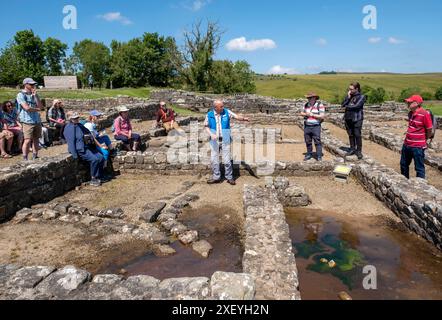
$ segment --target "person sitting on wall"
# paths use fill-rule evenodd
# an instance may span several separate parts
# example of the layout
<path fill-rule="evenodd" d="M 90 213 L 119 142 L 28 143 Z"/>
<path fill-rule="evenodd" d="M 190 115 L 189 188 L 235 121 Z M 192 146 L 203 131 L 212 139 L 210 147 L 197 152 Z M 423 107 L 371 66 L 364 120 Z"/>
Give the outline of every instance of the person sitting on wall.
<path fill-rule="evenodd" d="M 313 140 L 316 148 L 317 158 L 318 161 L 322 161 L 323 154 L 322 150 L 321 135 L 321 125 L 324 119 L 325 115 L 325 108 L 321 101 L 319 101 L 320 96 L 314 93 L 311 93 L 305 96 L 309 100 L 304 107 L 303 112 L 300 114 L 305 117 L 304 128 L 304 135 L 305 141 L 307 148 L 307 153 L 303 161 L 307 161 L 313 158 Z"/>
<path fill-rule="evenodd" d="M 12 146 L 13 137 L 14 137 L 13 133 L 7 130 L 4 130 L 3 121 L 3 113 L 1 109 L 0 112 L 0 149 L 1 155 L 0 153 L 1 158 L 7 159 L 8 158 L 12 158 L 12 157 L 7 151 L 6 153 L 5 143 Z"/>
<path fill-rule="evenodd" d="M 163 100 L 162 102 L 161 100 L 159 109 L 157 115 L 157 127 L 161 127 L 162 126 L 166 131 L 168 135 L 171 130 L 176 130 L 181 132 L 182 130 L 178 124 L 175 120 L 175 114 L 173 109 L 171 108 L 167 108 L 166 104 Z"/>
<path fill-rule="evenodd" d="M 60 140 L 63 140 L 63 131 L 66 124 L 66 120 L 65 113 L 63 106 L 64 105 L 62 101 L 57 99 L 55 99 L 52 104 L 47 113 L 47 119 L 50 127 L 52 128 L 56 128 L 59 130 L 59 134 Z"/>
<path fill-rule="evenodd" d="M 98 132 L 97 127 L 98 129 L 97 125 L 99 120 L 102 115 L 102 113 L 96 110 L 94 110 L 90 112 L 89 121 L 84 125 L 93 135 L 100 145 L 98 148 L 103 155 L 105 159 L 106 163 L 105 162 L 105 167 L 107 167 L 107 162 L 109 159 L 111 152 L 113 148 L 111 140 L 108 135 L 103 134 L 103 135 Z"/>
<path fill-rule="evenodd" d="M 91 180 L 90 185 L 98 188 L 101 184 L 103 176 L 104 164 L 105 161 L 103 156 L 98 149 L 99 144 L 87 128 L 86 128 L 81 124 L 79 119 L 80 117 L 78 113 L 74 112 L 75 113 L 69 113 L 69 118 L 70 122 L 65 126 L 64 132 L 64 136 L 67 143 L 69 153 L 76 159 L 80 158 L 90 164 Z"/>
<path fill-rule="evenodd" d="M 14 104 L 10 101 L 6 101 L 2 106 L 3 116 L 3 130 L 9 131 L 13 133 L 14 138 L 16 138 L 18 148 L 21 149 L 23 141 L 23 134 L 21 125 L 18 120 L 18 113 L 16 108 Z M 14 142 L 14 139 L 9 140 L 6 148 L 6 153 L 11 154 L 13 153 L 12 147 Z"/>
<path fill-rule="evenodd" d="M 115 136 L 114 136 L 116 140 L 121 141 L 133 151 L 138 151 L 141 144 L 141 138 L 139 134 L 132 132 L 132 127 L 131 122 L 129 116 L 129 109 L 125 107 L 119 107 L 119 115 L 114 121 L 114 130 Z"/>

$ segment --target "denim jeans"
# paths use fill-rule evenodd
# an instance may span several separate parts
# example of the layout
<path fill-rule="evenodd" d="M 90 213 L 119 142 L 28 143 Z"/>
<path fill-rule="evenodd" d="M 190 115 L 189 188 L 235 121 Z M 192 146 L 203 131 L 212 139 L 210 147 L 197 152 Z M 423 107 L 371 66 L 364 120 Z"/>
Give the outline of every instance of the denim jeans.
<path fill-rule="evenodd" d="M 213 180 L 220 180 L 221 178 L 220 163 L 219 159 L 220 153 L 220 144 L 216 141 L 210 141 L 211 153 L 211 161 L 213 176 Z M 231 144 L 222 143 L 222 157 L 225 168 L 225 178 L 228 180 L 233 180 L 233 169 L 231 153 Z"/>
<path fill-rule="evenodd" d="M 310 155 L 314 154 L 313 153 L 313 142 L 315 143 L 316 151 L 318 157 L 322 157 L 323 155 L 321 139 L 321 127 L 322 126 L 319 125 L 315 126 L 305 126 L 304 133 L 305 142 L 307 147 L 307 153 Z"/>
<path fill-rule="evenodd" d="M 86 147 L 82 153 L 78 153 L 79 157 L 90 164 L 90 170 L 92 179 L 93 178 L 101 178 L 103 173 L 104 163 L 104 158 L 102 154 L 96 149 L 90 149 Z"/>
<path fill-rule="evenodd" d="M 401 172 L 406 178 L 410 179 L 409 168 L 410 164 L 414 159 L 415 169 L 418 178 L 426 179 L 425 166 L 425 149 L 421 148 L 411 147 L 404 145 L 402 149 L 401 163 Z"/>

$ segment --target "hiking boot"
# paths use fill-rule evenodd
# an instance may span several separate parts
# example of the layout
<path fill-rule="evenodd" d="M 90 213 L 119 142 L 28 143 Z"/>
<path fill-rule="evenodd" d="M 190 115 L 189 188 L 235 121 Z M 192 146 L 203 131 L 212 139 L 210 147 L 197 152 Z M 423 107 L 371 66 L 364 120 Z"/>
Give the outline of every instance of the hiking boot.
<path fill-rule="evenodd" d="M 101 185 L 101 181 L 98 179 L 92 179 L 89 184 L 91 186 L 96 187 L 100 187 Z"/>
<path fill-rule="evenodd" d="M 356 153 L 358 160 L 362 160 L 363 158 L 363 154 L 360 152 L 356 152 Z"/>
<path fill-rule="evenodd" d="M 307 154 L 304 159 L 304 161 L 308 161 L 312 159 L 314 157 L 310 154 Z"/>
<path fill-rule="evenodd" d="M 350 150 L 350 151 L 346 153 L 347 158 L 348 157 L 352 156 L 356 154 L 356 151 L 354 150 Z"/>
<path fill-rule="evenodd" d="M 318 162 L 322 162 L 323 160 L 322 156 L 318 156 L 317 160 Z"/>
<path fill-rule="evenodd" d="M 211 185 L 214 184 L 218 184 L 222 182 L 222 180 L 218 179 L 219 180 L 211 179 L 207 181 L 207 184 Z"/>
<path fill-rule="evenodd" d="M 236 184 L 235 180 L 229 180 L 227 181 L 230 185 L 235 186 Z"/>

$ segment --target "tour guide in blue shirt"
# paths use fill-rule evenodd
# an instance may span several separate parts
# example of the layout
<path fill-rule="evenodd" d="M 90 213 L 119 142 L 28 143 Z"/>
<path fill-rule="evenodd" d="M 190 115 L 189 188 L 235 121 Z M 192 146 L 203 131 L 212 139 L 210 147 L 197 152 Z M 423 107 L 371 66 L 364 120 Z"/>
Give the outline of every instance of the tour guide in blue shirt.
<path fill-rule="evenodd" d="M 224 103 L 220 100 L 216 100 L 214 103 L 214 108 L 208 113 L 204 124 L 207 132 L 210 136 L 211 157 L 211 161 L 213 176 L 213 178 L 206 182 L 210 184 L 222 183 L 219 159 L 220 147 L 222 150 L 223 162 L 225 166 L 225 177 L 230 185 L 237 185 L 233 177 L 233 170 L 231 152 L 231 127 L 230 123 L 232 118 L 242 121 L 249 121 L 249 119 L 241 116 L 239 116 L 224 107 Z"/>
<path fill-rule="evenodd" d="M 101 184 L 101 179 L 103 176 L 103 172 L 105 161 L 103 156 L 96 147 L 98 143 L 89 130 L 79 123 L 79 114 L 75 112 L 69 115 L 70 122 L 66 126 L 63 133 L 68 146 L 68 150 L 75 160 L 79 158 L 90 163 L 91 179 L 90 185 L 98 188 Z"/>

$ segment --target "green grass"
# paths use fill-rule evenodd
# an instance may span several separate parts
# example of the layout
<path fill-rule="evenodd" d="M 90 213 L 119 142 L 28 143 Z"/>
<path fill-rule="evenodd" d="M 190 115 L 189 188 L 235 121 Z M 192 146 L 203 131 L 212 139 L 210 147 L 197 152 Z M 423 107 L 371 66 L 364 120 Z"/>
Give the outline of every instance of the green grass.
<path fill-rule="evenodd" d="M 279 77 L 265 76 L 257 76 L 256 84 L 258 95 L 271 96 L 282 98 L 297 98 L 302 97 L 310 91 L 314 91 L 321 96 L 321 99 L 328 101 L 334 100 L 335 95 L 344 96 L 350 83 L 356 81 L 360 82 L 362 86 L 379 87 L 383 87 L 391 97 L 388 98 L 397 98 L 402 90 L 411 87 L 417 87 L 424 91 L 435 93 L 436 89 L 442 85 L 442 73 L 436 73 L 432 74 L 347 74 L 325 75 L 291 75 Z"/>
<path fill-rule="evenodd" d="M 433 112 L 433 114 L 438 116 L 442 116 L 442 102 L 438 103 L 433 103 L 425 104 L 425 107 L 429 109 Z"/>
<path fill-rule="evenodd" d="M 74 99 L 96 99 L 110 97 L 116 97 L 120 95 L 141 98 L 149 98 L 151 90 L 151 88 L 122 88 L 120 89 L 101 89 L 103 90 L 94 89 L 93 91 L 85 89 L 79 90 L 40 90 L 39 93 L 42 98 Z M 0 88 L 0 102 L 14 99 L 19 91 L 15 89 L 5 88 Z"/>
<path fill-rule="evenodd" d="M 200 116 L 204 114 L 196 112 L 186 109 L 177 107 L 174 105 L 172 105 L 172 109 L 180 116 L 184 117 L 193 116 Z"/>

